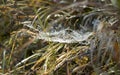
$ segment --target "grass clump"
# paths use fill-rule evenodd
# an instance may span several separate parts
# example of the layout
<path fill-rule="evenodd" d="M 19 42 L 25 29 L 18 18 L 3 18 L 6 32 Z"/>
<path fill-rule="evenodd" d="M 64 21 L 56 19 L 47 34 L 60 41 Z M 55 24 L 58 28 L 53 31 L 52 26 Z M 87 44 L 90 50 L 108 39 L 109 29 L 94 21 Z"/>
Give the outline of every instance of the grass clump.
<path fill-rule="evenodd" d="M 0 16 L 3 18 L 0 18 L 1 21 L 0 26 L 0 56 L 1 54 L 0 62 L 1 70 L 0 68 L 0 73 L 3 74 L 8 75 L 12 74 L 23 75 L 110 75 L 112 74 L 119 75 L 119 71 L 120 51 L 120 36 L 119 19 L 119 15 L 118 17 L 119 10 L 115 9 L 111 6 L 109 1 L 100 1 L 102 0 L 95 1 L 91 0 L 81 1 L 76 0 L 76 1 L 69 0 L 63 1 L 65 0 L 56 1 L 58 0 L 37 0 L 39 1 L 34 0 L 28 1 L 29 0 L 20 1 L 16 1 L 10 0 L 0 5 Z M 92 35 L 85 40 L 80 42 L 68 42 L 70 43 L 62 42 L 55 42 L 51 40 L 48 40 L 52 37 L 56 37 L 55 35 L 51 35 L 46 41 L 45 39 L 40 37 L 40 36 L 47 36 L 46 33 L 48 32 L 52 33 L 67 29 L 66 32 L 64 37 L 61 35 L 62 38 L 67 38 L 67 33 L 71 34 L 73 30 L 80 33 L 83 32 L 83 36 L 86 32 L 92 32 Z M 44 35 L 40 34 L 40 32 L 44 32 L 46 34 Z M 114 14 L 113 11 L 117 11 Z"/>

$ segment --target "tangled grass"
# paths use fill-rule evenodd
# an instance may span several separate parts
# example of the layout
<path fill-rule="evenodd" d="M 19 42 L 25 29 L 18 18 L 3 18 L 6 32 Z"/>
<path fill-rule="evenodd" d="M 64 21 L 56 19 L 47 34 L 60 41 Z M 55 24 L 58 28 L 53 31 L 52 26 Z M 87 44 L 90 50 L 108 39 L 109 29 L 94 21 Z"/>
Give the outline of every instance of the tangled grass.
<path fill-rule="evenodd" d="M 27 1 L 28 0 L 22 1 L 17 1 L 15 2 L 11 0 L 8 0 L 10 1 L 4 3 L 3 6 L 0 6 L 0 16 L 2 17 L 0 20 L 4 20 L 5 21 L 0 24 L 0 43 L 1 41 L 0 48 L 1 57 L 0 60 L 1 60 L 0 64 L 1 68 L 0 70 L 1 74 L 10 75 L 45 75 L 113 75 L 111 74 L 119 75 L 120 71 L 119 65 L 120 57 L 120 35 L 119 14 L 118 16 L 119 10 L 113 10 L 113 6 L 109 5 L 110 1 L 93 0 L 88 0 L 88 2 L 83 0 L 79 1 L 78 0 L 74 1 L 70 0 L 62 1 L 53 0 L 55 1 L 45 0 L 41 0 L 35 1 L 37 0 L 31 0 L 31 2 Z M 38 39 L 38 32 L 40 32 L 35 30 L 37 29 L 41 31 L 48 32 L 49 32 L 51 27 L 56 28 L 56 32 L 60 30 L 59 25 L 60 23 L 64 29 L 68 27 L 74 30 L 82 30 L 82 28 L 87 32 L 92 32 L 94 33 L 91 37 L 84 41 L 76 43 L 64 43 L 48 41 L 42 39 Z M 31 24 L 34 28 L 34 29 L 23 25 L 24 21 L 28 21 L 32 22 Z M 117 11 L 114 14 L 113 11 Z M 16 5 L 18 7 L 15 9 Z M 95 22 L 100 21 L 97 23 Z"/>

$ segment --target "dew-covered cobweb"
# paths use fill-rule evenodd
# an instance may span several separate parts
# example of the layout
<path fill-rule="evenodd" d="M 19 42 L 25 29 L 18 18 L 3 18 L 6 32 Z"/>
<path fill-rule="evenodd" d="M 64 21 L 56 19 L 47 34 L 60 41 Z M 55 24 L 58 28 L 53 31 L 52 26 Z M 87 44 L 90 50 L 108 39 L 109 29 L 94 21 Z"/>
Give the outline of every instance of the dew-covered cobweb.
<path fill-rule="evenodd" d="M 92 37 L 93 33 L 92 31 L 88 32 L 90 31 L 86 32 L 85 32 L 82 30 L 75 30 L 68 28 L 70 27 L 64 28 L 63 28 L 59 30 L 52 29 L 51 31 L 43 31 L 36 28 L 34 28 L 34 25 L 33 27 L 31 21 L 26 21 L 21 23 L 25 25 L 23 26 L 26 26 L 38 32 L 37 38 L 40 39 L 47 41 L 55 42 L 66 43 L 74 43 L 81 42 L 87 40 L 91 35 Z"/>

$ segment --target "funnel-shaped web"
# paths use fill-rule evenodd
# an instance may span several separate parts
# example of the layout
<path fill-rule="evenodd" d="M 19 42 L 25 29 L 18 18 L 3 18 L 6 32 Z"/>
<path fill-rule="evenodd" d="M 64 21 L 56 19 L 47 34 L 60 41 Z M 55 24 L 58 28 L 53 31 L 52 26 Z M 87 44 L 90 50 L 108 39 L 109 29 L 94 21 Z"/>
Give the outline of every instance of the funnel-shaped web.
<path fill-rule="evenodd" d="M 82 30 L 75 30 L 68 28 L 70 27 L 66 28 L 63 28 L 59 30 L 54 30 L 54 29 L 51 31 L 43 31 L 33 27 L 31 23 L 31 21 L 26 21 L 21 23 L 28 27 L 38 32 L 37 38 L 40 39 L 47 41 L 55 42 L 66 43 L 76 43 L 81 42 L 87 40 L 89 40 L 87 39 L 93 35 L 93 32 L 91 31 L 85 32 Z"/>

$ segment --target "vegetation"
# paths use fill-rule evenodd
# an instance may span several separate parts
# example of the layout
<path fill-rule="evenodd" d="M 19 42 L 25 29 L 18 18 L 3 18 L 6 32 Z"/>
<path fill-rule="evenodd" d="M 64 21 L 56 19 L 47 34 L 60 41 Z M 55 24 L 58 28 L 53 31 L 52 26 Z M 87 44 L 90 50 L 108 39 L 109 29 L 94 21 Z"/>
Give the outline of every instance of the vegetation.
<path fill-rule="evenodd" d="M 119 75 L 120 73 L 120 27 L 119 20 L 120 18 L 119 13 L 119 9 L 116 8 L 112 6 L 110 1 L 108 0 L 52 0 L 0 0 L 0 56 L 0 74 L 11 75 Z M 48 40 L 42 38 L 40 37 L 46 37 L 41 34 L 41 33 L 45 32 L 45 33 L 49 32 L 52 33 L 69 28 L 65 31 L 71 33 L 74 31 L 79 33 L 83 32 L 83 35 L 88 32 L 92 33 L 87 39 L 80 41 L 72 42 L 64 42 L 56 41 L 49 40 L 50 38 L 55 37 L 57 37 L 53 35 L 49 36 Z M 62 37 L 67 39 L 67 35 L 65 33 L 64 37 L 61 36 L 63 35 L 57 34 Z"/>

